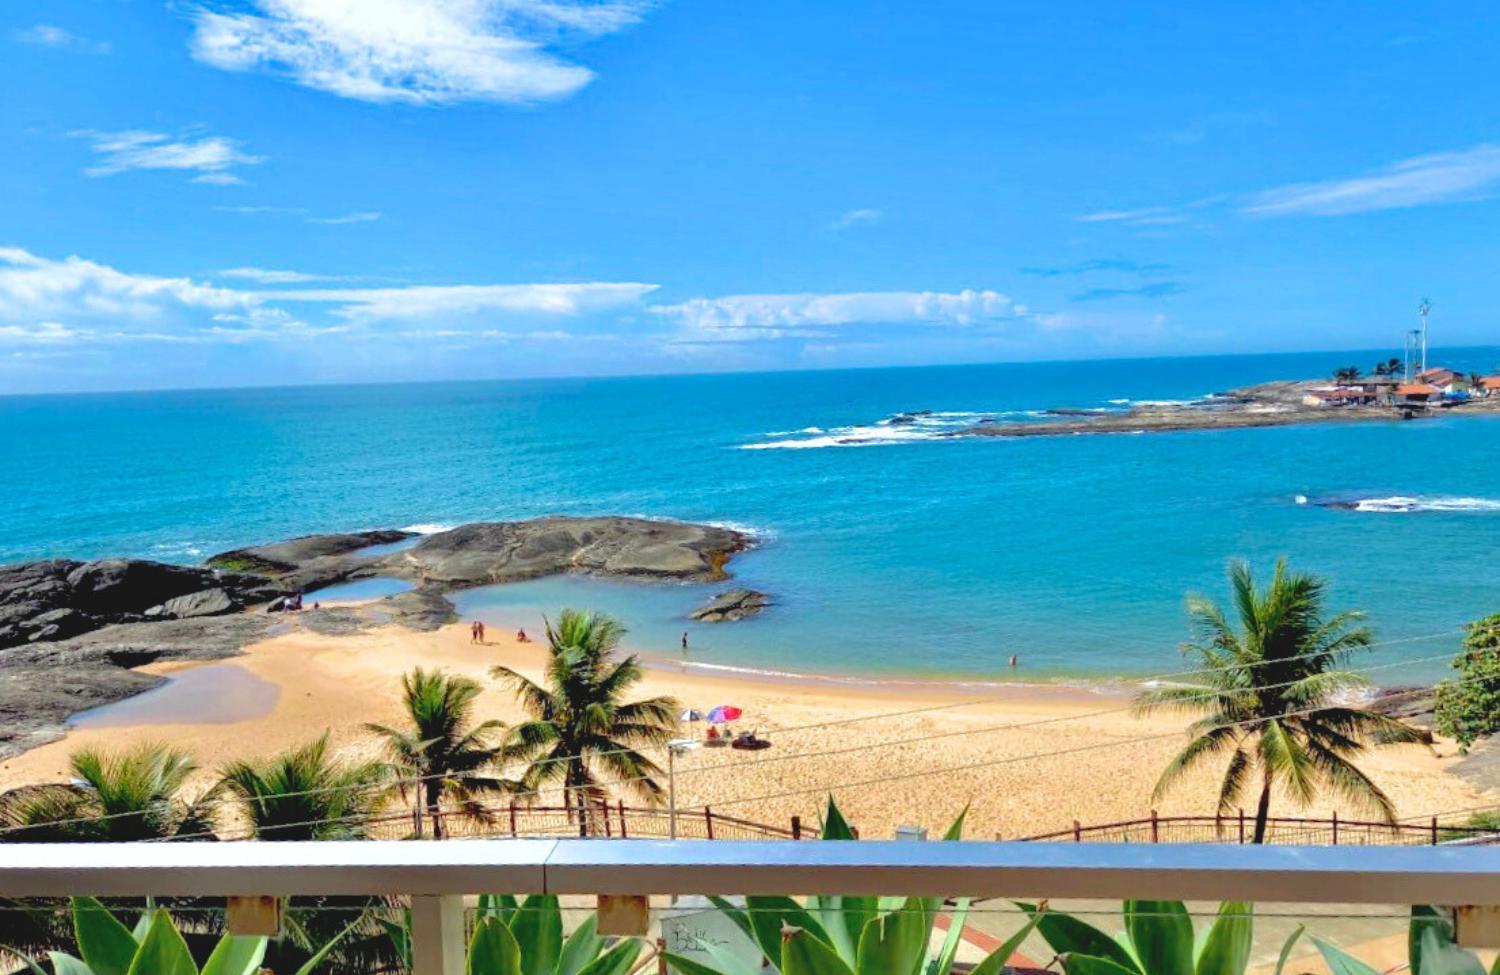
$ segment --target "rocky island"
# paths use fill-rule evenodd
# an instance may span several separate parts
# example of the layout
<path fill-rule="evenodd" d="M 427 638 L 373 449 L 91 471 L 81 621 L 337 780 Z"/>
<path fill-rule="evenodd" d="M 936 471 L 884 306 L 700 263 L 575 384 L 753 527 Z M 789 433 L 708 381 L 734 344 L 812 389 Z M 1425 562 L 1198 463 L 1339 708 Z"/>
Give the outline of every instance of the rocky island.
<path fill-rule="evenodd" d="M 1446 415 L 1500 415 L 1500 395 L 1448 400 L 1436 386 L 1422 392 L 1397 393 L 1407 387 L 1388 382 L 1335 384 L 1325 380 L 1283 380 L 1249 386 L 1182 403 L 1140 403 L 1121 410 L 1095 409 L 1054 409 L 1041 411 L 1037 419 L 1007 421 L 991 420 L 948 434 L 959 437 L 1026 437 L 1082 434 L 1135 433 L 1282 426 L 1311 423 L 1372 422 L 1425 418 Z"/>
<path fill-rule="evenodd" d="M 452 620 L 455 612 L 445 593 L 466 588 L 574 573 L 643 580 L 714 581 L 726 579 L 729 559 L 754 544 L 750 535 L 715 526 L 625 517 L 550 517 L 526 521 L 474 523 L 426 536 L 393 530 L 315 535 L 215 554 L 202 566 L 182 566 L 137 559 L 45 560 L 0 567 L 0 758 L 61 737 L 69 715 L 129 697 L 163 683 L 163 678 L 130 669 L 158 661 L 202 661 L 234 656 L 246 645 L 299 628 L 332 635 L 390 623 L 430 631 Z M 297 613 L 266 613 L 288 597 L 332 585 L 371 578 L 395 578 L 412 582 L 414 590 L 356 606 L 333 606 Z"/>

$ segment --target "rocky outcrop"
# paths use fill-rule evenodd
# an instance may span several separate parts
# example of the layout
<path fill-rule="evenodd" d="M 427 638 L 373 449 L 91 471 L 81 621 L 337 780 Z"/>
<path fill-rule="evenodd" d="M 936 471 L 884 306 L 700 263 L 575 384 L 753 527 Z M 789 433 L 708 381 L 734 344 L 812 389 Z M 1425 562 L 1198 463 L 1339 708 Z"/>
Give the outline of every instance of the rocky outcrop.
<path fill-rule="evenodd" d="M 714 526 L 621 517 L 552 517 L 519 522 L 474 523 L 429 536 L 410 549 L 384 556 L 375 563 L 372 574 L 395 576 L 440 589 L 464 588 L 576 572 L 622 577 L 708 581 L 725 578 L 724 567 L 732 555 L 750 546 L 751 538 L 739 532 Z"/>
<path fill-rule="evenodd" d="M 455 612 L 444 591 L 578 571 L 627 578 L 710 581 L 724 578 L 727 560 L 752 544 L 748 535 L 718 527 L 634 518 L 554 517 L 521 522 L 476 523 L 428 536 L 406 551 L 369 553 L 366 549 L 411 538 L 411 532 L 385 531 L 310 536 L 222 553 L 201 568 L 122 558 L 96 561 L 49 560 L 0 568 L 0 756 L 62 736 L 68 715 L 132 696 L 161 682 L 129 669 L 162 660 L 210 660 L 235 655 L 246 645 L 297 627 L 334 636 L 390 624 L 431 631 L 453 620 Z M 241 610 L 335 582 L 381 576 L 408 579 L 417 590 L 361 604 L 271 615 Z"/>
<path fill-rule="evenodd" d="M 134 559 L 108 559 L 88 562 L 50 560 L 0 567 L 0 648 L 33 642 L 63 640 L 116 623 L 232 612 L 249 603 L 269 598 L 276 591 L 273 583 L 262 577 Z"/>
<path fill-rule="evenodd" d="M 716 595 L 704 606 L 692 612 L 690 618 L 699 622 L 713 623 L 738 621 L 758 614 L 772 602 L 766 594 L 753 590 L 740 588 L 727 591 Z"/>

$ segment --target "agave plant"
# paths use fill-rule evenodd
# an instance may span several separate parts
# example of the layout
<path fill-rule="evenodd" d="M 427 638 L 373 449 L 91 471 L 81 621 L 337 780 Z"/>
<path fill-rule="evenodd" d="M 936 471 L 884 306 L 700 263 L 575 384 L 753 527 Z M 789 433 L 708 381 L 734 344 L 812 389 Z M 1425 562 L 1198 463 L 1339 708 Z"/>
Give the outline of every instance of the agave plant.
<path fill-rule="evenodd" d="M 93 898 L 75 898 L 72 902 L 72 919 L 80 957 L 57 951 L 48 953 L 54 975 L 256 975 L 268 949 L 266 937 L 225 935 L 218 942 L 200 969 L 189 950 L 187 942 L 167 911 L 157 908 L 146 910 L 132 931 L 101 903 Z M 310 975 L 337 943 L 336 938 L 326 944 L 297 971 L 296 975 Z M 32 975 L 47 975 L 45 969 L 34 959 L 21 956 Z"/>
<path fill-rule="evenodd" d="M 711 900 L 752 940 L 781 975 L 946 975 L 952 969 L 970 902 L 958 900 L 939 951 L 929 956 L 930 940 L 942 902 L 936 898 L 893 899 L 846 895 L 810 897 L 804 904 L 784 896 L 747 896 L 741 909 L 718 897 Z M 701 944 L 711 964 L 669 953 L 666 959 L 684 975 L 758 975 L 759 970 L 714 944 Z M 972 970 L 971 975 L 997 975 L 1037 922 L 1033 920 Z M 830 797 L 820 838 L 833 841 L 856 840 L 857 836 Z M 943 840 L 959 840 L 967 809 L 948 828 Z"/>
<path fill-rule="evenodd" d="M 1126 901 L 1123 906 L 1124 933 L 1116 938 L 1071 915 L 1030 904 L 1018 904 L 1053 951 L 1059 956 L 1067 975 L 1243 975 L 1250 959 L 1253 929 L 1253 906 L 1247 902 L 1232 901 L 1221 904 L 1213 924 L 1202 938 L 1195 936 L 1193 922 L 1185 906 L 1179 901 Z M 1287 940 L 1282 953 L 1283 963 L 1300 930 Z"/>
<path fill-rule="evenodd" d="M 485 895 L 479 899 L 478 918 L 469 948 L 467 975 L 626 975 L 634 968 L 644 943 L 629 937 L 611 943 L 597 934 L 596 919 L 592 914 L 564 940 L 561 908 L 556 895 L 532 895 L 519 902 L 510 895 Z"/>
<path fill-rule="evenodd" d="M 1445 913 L 1426 905 L 1412 907 L 1408 939 L 1409 975 L 1494 975 L 1500 971 L 1500 959 L 1488 970 L 1475 954 L 1457 945 L 1454 930 Z M 1331 971 L 1337 975 L 1382 975 L 1377 970 L 1334 945 L 1314 936 L 1313 941 Z"/>

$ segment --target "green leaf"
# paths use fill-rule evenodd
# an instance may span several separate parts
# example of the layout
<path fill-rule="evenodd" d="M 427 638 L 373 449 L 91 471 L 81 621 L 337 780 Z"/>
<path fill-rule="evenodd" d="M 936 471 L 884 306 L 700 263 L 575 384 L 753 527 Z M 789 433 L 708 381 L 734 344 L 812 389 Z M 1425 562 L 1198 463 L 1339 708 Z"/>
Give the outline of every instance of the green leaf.
<path fill-rule="evenodd" d="M 73 898 L 71 905 L 72 918 L 79 952 L 83 960 L 96 975 L 126 975 L 139 946 L 136 937 L 97 898 Z"/>
<path fill-rule="evenodd" d="M 295 975 L 310 975 L 324 961 L 337 945 L 341 942 L 362 923 L 363 917 L 356 917 L 336 935 L 315 952 L 313 956 L 298 969 Z"/>
<path fill-rule="evenodd" d="M 820 835 L 821 840 L 853 840 L 857 839 L 852 828 L 843 816 L 832 797 L 830 795 Z"/>
<path fill-rule="evenodd" d="M 790 933 L 783 943 L 781 953 L 782 962 L 780 969 L 783 975 L 853 975 L 850 967 L 841 960 L 832 947 L 806 930 L 797 930 Z"/>
<path fill-rule="evenodd" d="M 515 897 L 511 895 L 482 894 L 478 896 L 477 907 L 477 913 L 478 917 L 492 916 L 497 917 L 509 926 L 519 905 Z"/>
<path fill-rule="evenodd" d="M 939 952 L 931 960 L 927 968 L 927 975 L 950 975 L 961 940 L 971 902 L 969 898 L 960 898 L 955 903 L 955 908 L 949 920 L 949 927 Z"/>
<path fill-rule="evenodd" d="M 49 958 L 53 966 L 54 975 L 94 975 L 91 969 L 82 961 L 70 955 L 59 952 L 49 952 Z"/>
<path fill-rule="evenodd" d="M 1140 975 L 1138 966 L 1127 951 L 1110 936 L 1071 915 L 1047 910 L 1040 911 L 1033 905 L 1018 903 L 1019 907 L 1036 918 L 1038 930 L 1051 948 L 1059 955 L 1076 954 L 1107 959 L 1134 975 Z"/>
<path fill-rule="evenodd" d="M 1074 953 L 1063 956 L 1063 965 L 1066 975 L 1135 975 L 1135 969 L 1123 966 L 1112 958 L 1086 955 Z"/>
<path fill-rule="evenodd" d="M 523 975 L 554 975 L 562 948 L 562 918 L 558 900 L 555 895 L 538 894 L 527 896 L 510 920 L 510 930 L 520 948 Z"/>
<path fill-rule="evenodd" d="M 783 947 L 782 931 L 785 926 L 805 930 L 833 950 L 831 940 L 818 920 L 798 903 L 789 897 L 777 895 L 767 896 L 752 896 L 746 897 L 746 908 L 754 937 L 766 958 L 775 959 L 782 957 Z"/>
<path fill-rule="evenodd" d="M 970 975 L 1000 975 L 1016 951 L 1037 926 L 1040 915 L 1033 915 L 1026 925 L 1004 942 L 999 948 L 984 959 L 981 963 L 971 970 Z M 946 971 L 938 975 L 949 975 Z"/>
<path fill-rule="evenodd" d="M 709 894 L 708 900 L 721 912 L 737 925 L 747 937 L 753 941 L 757 940 L 747 912 L 743 909 L 736 906 L 723 897 Z"/>
<path fill-rule="evenodd" d="M 1252 947 L 1253 925 L 1253 905 L 1247 902 L 1227 901 L 1220 905 L 1217 919 L 1209 931 L 1196 965 L 1196 975 L 1243 975 L 1247 967 Z"/>
<path fill-rule="evenodd" d="M 1193 975 L 1193 924 L 1184 905 L 1177 901 L 1149 900 L 1131 900 L 1124 903 L 1125 926 L 1131 945 L 1146 975 Z"/>
<path fill-rule="evenodd" d="M 521 975 L 521 950 L 510 929 L 498 917 L 491 916 L 478 919 L 469 947 L 466 972 L 470 975 Z"/>
<path fill-rule="evenodd" d="M 675 969 L 682 975 L 727 975 L 727 973 L 683 956 L 672 953 L 663 953 L 662 957 L 666 960 L 669 966 Z"/>
<path fill-rule="evenodd" d="M 858 946 L 856 972 L 860 975 L 916 975 L 928 946 L 926 906 L 921 898 L 908 898 L 902 908 L 869 921 L 863 930 Z"/>
<path fill-rule="evenodd" d="M 1435 927 L 1429 926 L 1421 935 L 1421 970 L 1413 975 L 1486 975 L 1483 965 L 1473 953 L 1444 938 Z"/>
<path fill-rule="evenodd" d="M 640 939 L 628 938 L 620 941 L 601 956 L 590 963 L 581 971 L 579 975 L 628 975 L 636 961 L 644 944 Z"/>
<path fill-rule="evenodd" d="M 859 943 L 867 924 L 878 915 L 878 901 L 875 897 L 843 895 L 812 897 L 809 902 L 809 909 L 815 913 L 827 933 L 829 943 L 846 963 L 852 966 L 856 964 Z"/>
<path fill-rule="evenodd" d="M 1339 948 L 1314 936 L 1313 941 L 1329 968 L 1331 975 L 1381 975 L 1375 969 Z"/>
<path fill-rule="evenodd" d="M 1283 971 L 1295 944 L 1305 932 L 1305 925 L 1298 925 L 1284 943 L 1279 953 L 1274 975 L 1282 975 Z"/>
<path fill-rule="evenodd" d="M 965 821 L 971 805 L 967 804 L 948 828 L 943 837 L 943 841 L 957 841 L 961 839 Z"/>
<path fill-rule="evenodd" d="M 400 923 L 383 918 L 378 918 L 379 923 L 391 942 L 397 957 L 408 971 L 412 966 L 409 918 L 406 924 Z"/>
<path fill-rule="evenodd" d="M 201 975 L 257 975 L 266 951 L 267 939 L 263 937 L 251 937 L 227 935 L 222 937 L 205 963 Z"/>
<path fill-rule="evenodd" d="M 576 928 L 563 944 L 556 970 L 557 975 L 577 975 L 584 966 L 598 957 L 604 946 L 604 940 L 597 935 L 597 914 L 590 913 L 586 919 Z"/>
<path fill-rule="evenodd" d="M 185 941 L 165 910 L 156 910 L 126 975 L 198 975 L 198 971 Z"/>
<path fill-rule="evenodd" d="M 1442 940 L 1448 942 L 1454 941 L 1454 935 L 1447 914 L 1429 905 L 1412 905 L 1408 931 L 1408 948 L 1409 972 L 1413 975 L 1420 975 L 1421 971 L 1422 937 L 1424 932 L 1434 928 L 1440 935 Z"/>

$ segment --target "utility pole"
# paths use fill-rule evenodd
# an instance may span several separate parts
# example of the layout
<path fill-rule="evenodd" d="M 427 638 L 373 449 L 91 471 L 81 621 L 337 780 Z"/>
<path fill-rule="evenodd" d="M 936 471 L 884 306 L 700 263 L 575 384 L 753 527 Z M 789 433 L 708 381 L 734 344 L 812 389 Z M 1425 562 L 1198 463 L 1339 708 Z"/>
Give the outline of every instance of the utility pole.
<path fill-rule="evenodd" d="M 1428 318 L 1430 311 L 1430 302 L 1424 297 L 1419 305 L 1418 312 L 1422 320 L 1420 357 L 1421 365 L 1420 372 L 1426 372 L 1428 367 L 1427 359 L 1428 341 Z"/>

